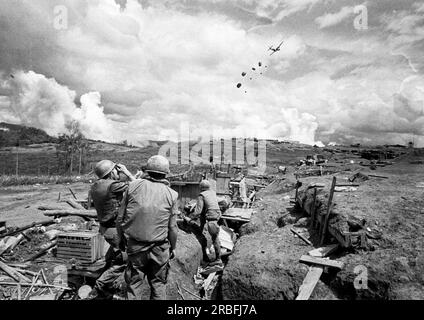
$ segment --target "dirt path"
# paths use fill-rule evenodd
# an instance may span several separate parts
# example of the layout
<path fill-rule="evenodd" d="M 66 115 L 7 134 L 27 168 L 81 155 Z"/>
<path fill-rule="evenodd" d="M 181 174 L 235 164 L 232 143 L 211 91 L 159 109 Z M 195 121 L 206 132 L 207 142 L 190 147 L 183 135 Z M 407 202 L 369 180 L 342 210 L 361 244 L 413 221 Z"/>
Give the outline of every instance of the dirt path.
<path fill-rule="evenodd" d="M 70 187 L 79 199 L 86 199 L 89 188 L 89 184 L 77 183 L 76 184 L 62 185 L 16 186 L 12 187 L 0 188 L 0 220 L 6 221 L 8 226 L 22 226 L 37 221 L 45 219 L 45 217 L 42 212 L 36 209 L 41 205 L 62 206 L 65 208 L 70 208 L 66 203 L 58 203 L 58 197 L 61 192 L 61 199 L 73 198 L 69 189 Z"/>

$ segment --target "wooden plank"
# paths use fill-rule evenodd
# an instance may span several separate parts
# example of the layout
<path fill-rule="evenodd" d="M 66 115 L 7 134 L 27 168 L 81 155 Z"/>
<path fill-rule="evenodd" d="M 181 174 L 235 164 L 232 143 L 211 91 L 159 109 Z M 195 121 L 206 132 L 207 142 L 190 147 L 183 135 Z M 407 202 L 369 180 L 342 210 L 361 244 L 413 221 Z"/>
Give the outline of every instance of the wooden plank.
<path fill-rule="evenodd" d="M 321 267 L 311 266 L 300 288 L 299 289 L 299 293 L 296 299 L 297 300 L 308 300 L 310 297 L 313 291 L 323 272 L 324 267 Z"/>
<path fill-rule="evenodd" d="M 90 250 L 78 248 L 61 247 L 57 249 L 57 252 L 70 253 L 68 254 L 75 253 L 90 255 L 94 255 L 95 252 L 97 252 L 93 249 L 88 249 Z"/>
<path fill-rule="evenodd" d="M 229 250 L 232 251 L 234 247 L 234 243 L 232 239 L 233 232 L 227 228 L 220 226 L 219 239 L 220 239 L 221 247 Z"/>
<path fill-rule="evenodd" d="M 75 194 L 71 188 L 68 188 L 75 200 L 77 200 L 77 198 Z"/>
<path fill-rule="evenodd" d="M 314 228 L 316 219 L 316 202 L 317 192 L 317 188 L 314 188 L 313 201 L 311 207 L 311 224 L 312 228 Z"/>
<path fill-rule="evenodd" d="M 82 205 L 75 200 L 73 199 L 69 199 L 66 201 L 73 209 L 82 210 L 86 210 Z"/>
<path fill-rule="evenodd" d="M 74 250 L 59 250 L 58 249 L 57 254 L 63 255 L 67 255 L 71 256 L 75 255 L 76 256 L 93 257 L 93 253 L 92 251 L 86 252 Z"/>
<path fill-rule="evenodd" d="M 71 288 L 67 287 L 53 285 L 43 284 L 32 284 L 31 282 L 23 283 L 5 282 L 0 282 L 0 287 L 1 285 L 8 286 L 17 286 L 19 283 L 22 287 L 24 286 L 29 287 L 34 286 L 32 287 L 47 288 L 53 288 L 65 290 L 72 290 Z"/>
<path fill-rule="evenodd" d="M 71 209 L 69 210 L 65 209 L 63 210 L 53 210 L 47 211 L 43 214 L 46 216 L 60 217 L 69 216 L 79 216 L 85 218 L 90 218 L 94 219 L 97 218 L 97 214 L 95 210 L 81 210 Z"/>
<path fill-rule="evenodd" d="M 225 216 L 237 217 L 238 218 L 250 220 L 253 213 L 253 209 L 234 208 L 230 208 L 225 212 Z"/>
<path fill-rule="evenodd" d="M 250 222 L 250 220 L 246 219 L 239 218 L 228 216 L 222 215 L 224 216 L 221 216 L 222 219 L 235 221 L 244 222 Z"/>
<path fill-rule="evenodd" d="M 328 223 L 329 216 L 331 211 L 332 202 L 334 194 L 335 187 L 337 183 L 337 179 L 334 175 L 332 185 L 330 191 L 329 199 L 328 203 L 327 210 L 326 214 L 324 218 L 324 222 L 322 226 L 321 227 L 320 244 L 323 245 L 327 231 Z"/>
<path fill-rule="evenodd" d="M 210 285 L 214 278 L 216 274 L 216 272 L 214 272 L 210 274 L 209 275 L 206 280 L 205 280 L 203 284 L 203 289 L 205 290 L 205 294 L 207 292 L 210 286 Z"/>
<path fill-rule="evenodd" d="M 56 296 L 55 294 L 44 294 L 46 295 L 33 296 L 29 298 L 29 300 L 33 300 L 46 301 L 54 301 Z M 52 289 L 50 288 L 49 288 L 50 290 Z"/>
<path fill-rule="evenodd" d="M 15 280 L 19 282 L 31 282 L 31 280 L 20 273 L 13 268 L 0 261 L 0 269 L 2 270 L 11 277 Z"/>
<path fill-rule="evenodd" d="M 296 235 L 306 243 L 309 245 L 313 246 L 313 244 L 311 242 L 298 232 L 292 228 L 289 230 L 292 230 L 290 231 Z"/>
<path fill-rule="evenodd" d="M 385 179 L 389 179 L 389 177 L 385 176 L 376 175 L 368 174 L 366 174 L 370 177 L 380 178 Z"/>
<path fill-rule="evenodd" d="M 83 250 L 72 248 L 58 248 L 57 251 L 58 253 L 69 254 L 76 254 L 92 256 L 94 255 L 95 251 L 90 249 L 91 250 Z"/>
<path fill-rule="evenodd" d="M 344 263 L 339 261 L 332 260 L 320 258 L 312 257 L 307 255 L 303 255 L 300 259 L 300 262 L 308 264 L 314 264 L 323 266 L 332 267 L 339 269 L 341 269 L 344 267 Z"/>
<path fill-rule="evenodd" d="M 94 262 L 93 259 L 88 258 L 84 257 L 67 256 L 61 255 L 59 255 L 58 253 L 57 258 L 65 260 L 69 260 L 74 259 L 78 261 L 88 262 L 90 263 Z"/>
<path fill-rule="evenodd" d="M 338 244 L 333 244 L 335 245 L 332 245 L 315 249 L 308 252 L 309 255 L 314 257 L 323 258 L 329 255 L 333 252 L 337 250 L 339 246 Z"/>

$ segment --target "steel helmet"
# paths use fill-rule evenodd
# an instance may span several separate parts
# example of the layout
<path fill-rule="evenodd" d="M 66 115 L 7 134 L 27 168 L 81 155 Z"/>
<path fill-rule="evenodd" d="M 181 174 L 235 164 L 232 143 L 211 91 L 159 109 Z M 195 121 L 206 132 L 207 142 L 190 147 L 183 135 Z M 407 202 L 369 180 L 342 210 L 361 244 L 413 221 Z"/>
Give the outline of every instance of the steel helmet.
<path fill-rule="evenodd" d="M 211 187 L 211 185 L 209 181 L 208 180 L 204 180 L 200 182 L 200 189 L 203 190 L 209 190 Z"/>
<path fill-rule="evenodd" d="M 116 164 L 113 162 L 109 160 L 102 160 L 96 164 L 94 171 L 96 175 L 97 175 L 99 179 L 103 179 L 106 176 L 115 168 Z"/>
<path fill-rule="evenodd" d="M 170 172 L 170 165 L 168 159 L 162 156 L 158 155 L 152 157 L 148 160 L 147 165 L 145 170 L 148 172 L 163 174 L 169 174 Z"/>

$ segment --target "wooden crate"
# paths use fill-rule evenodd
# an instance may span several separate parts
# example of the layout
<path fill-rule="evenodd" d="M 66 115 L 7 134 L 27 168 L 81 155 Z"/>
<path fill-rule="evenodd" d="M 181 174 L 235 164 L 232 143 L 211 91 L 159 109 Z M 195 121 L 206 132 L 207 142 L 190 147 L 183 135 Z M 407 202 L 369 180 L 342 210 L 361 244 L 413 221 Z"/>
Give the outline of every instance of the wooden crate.
<path fill-rule="evenodd" d="M 73 232 L 69 233 L 62 233 L 58 235 L 57 246 L 57 257 L 61 259 L 74 259 L 83 262 L 92 263 L 102 258 L 103 257 L 104 239 L 100 234 L 93 232 Z"/>

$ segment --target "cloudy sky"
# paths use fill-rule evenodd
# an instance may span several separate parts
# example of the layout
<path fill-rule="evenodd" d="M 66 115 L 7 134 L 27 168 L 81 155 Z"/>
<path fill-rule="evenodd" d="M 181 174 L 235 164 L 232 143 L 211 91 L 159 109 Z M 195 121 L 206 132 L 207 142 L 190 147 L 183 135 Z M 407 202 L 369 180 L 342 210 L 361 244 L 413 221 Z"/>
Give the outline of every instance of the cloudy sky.
<path fill-rule="evenodd" d="M 147 139 L 155 140 L 176 139 L 182 124 L 190 127 L 192 136 L 213 134 L 222 137 L 249 137 L 291 139 L 311 144 L 318 142 L 358 143 L 371 144 L 415 142 L 424 147 L 424 57 L 424 1 L 372 0 L 364 1 L 340 0 L 182 0 L 178 1 L 108 0 L 0 0 L 0 121 L 25 124 L 44 129 L 51 134 L 63 133 L 69 121 L 78 121 L 87 137 L 112 141 L 128 140 L 136 145 Z M 284 39 L 281 51 L 270 57 L 269 45 L 277 46 Z"/>

